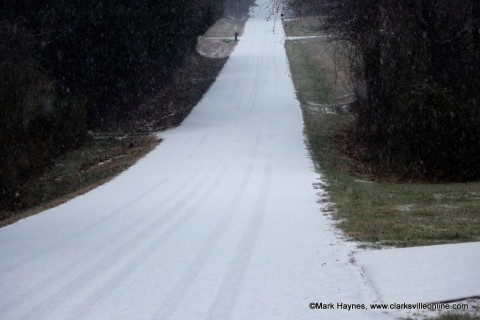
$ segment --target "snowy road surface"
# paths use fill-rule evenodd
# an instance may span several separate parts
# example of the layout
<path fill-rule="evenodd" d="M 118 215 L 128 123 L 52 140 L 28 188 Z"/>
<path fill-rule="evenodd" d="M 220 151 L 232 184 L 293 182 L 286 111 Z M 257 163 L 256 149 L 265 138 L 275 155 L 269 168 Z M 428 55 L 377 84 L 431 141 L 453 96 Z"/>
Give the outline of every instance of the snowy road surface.
<path fill-rule="evenodd" d="M 312 186 L 317 180 L 303 142 L 301 114 L 290 77 L 283 43 L 284 35 L 279 22 L 273 33 L 273 22 L 264 19 L 266 13 L 260 11 L 259 15 L 249 20 L 243 37 L 216 82 L 181 127 L 163 133 L 164 142 L 134 166 L 112 181 L 63 205 L 0 229 L 0 319 L 65 320 L 72 319 L 182 319 L 258 320 L 281 319 L 383 319 L 388 315 L 371 311 L 309 310 L 309 302 L 368 304 L 376 299 L 357 267 L 351 264 L 349 248 L 336 238 L 328 218 L 322 214 L 316 193 Z"/>
<path fill-rule="evenodd" d="M 371 301 L 357 270 L 348 263 L 348 253 L 334 237 L 330 225 L 319 209 L 318 198 L 312 185 L 317 180 L 303 142 L 301 114 L 289 73 L 280 23 L 273 33 L 273 22 L 266 21 L 264 12 L 248 21 L 244 35 L 213 87 L 181 126 L 162 135 L 166 139 L 160 146 L 130 169 L 111 182 L 65 204 L 0 230 L 0 319 L 129 319 L 244 319 L 318 319 L 327 312 L 310 310 L 309 302 L 362 303 Z M 373 319 L 369 312 L 350 314 L 350 319 Z M 332 315 L 341 316 L 336 310 Z"/>

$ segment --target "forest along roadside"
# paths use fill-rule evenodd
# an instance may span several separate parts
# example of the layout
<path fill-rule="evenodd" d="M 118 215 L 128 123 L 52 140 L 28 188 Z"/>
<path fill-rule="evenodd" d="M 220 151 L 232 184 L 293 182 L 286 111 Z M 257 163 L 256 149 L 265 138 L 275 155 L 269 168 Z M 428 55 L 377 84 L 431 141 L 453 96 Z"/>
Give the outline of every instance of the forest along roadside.
<path fill-rule="evenodd" d="M 323 174 L 324 180 L 319 182 L 318 187 L 328 191 L 331 203 L 326 200 L 327 207 L 337 226 L 342 229 L 346 238 L 355 240 L 358 246 L 352 260 L 361 267 L 370 283 L 375 287 L 380 299 L 399 301 L 415 300 L 419 302 L 458 300 L 453 302 L 468 305 L 468 310 L 462 310 L 465 316 L 457 315 L 455 319 L 473 319 L 467 314 L 479 316 L 480 310 L 479 293 L 480 277 L 476 271 L 480 256 L 480 182 L 462 183 L 441 183 L 435 184 L 402 182 L 394 178 L 376 177 L 363 170 L 346 153 L 345 132 L 355 119 L 349 108 L 353 98 L 348 75 L 348 67 L 339 53 L 348 45 L 312 29 L 317 17 L 301 18 L 285 19 L 283 23 L 286 33 L 286 48 L 296 92 L 302 108 L 308 145 L 318 171 Z M 449 311 L 404 311 L 397 314 L 417 319 L 442 315 Z M 386 248 L 399 247 L 406 249 L 371 251 L 361 249 Z"/>
<path fill-rule="evenodd" d="M 349 143 L 346 139 L 346 132 L 355 120 L 350 108 L 353 96 L 349 81 L 348 68 L 340 53 L 346 44 L 310 30 L 313 22 L 306 19 L 290 19 L 283 22 L 287 35 L 286 48 L 292 71 L 292 76 L 305 120 L 305 129 L 310 150 L 318 168 L 326 178 L 325 185 L 335 206 L 332 211 L 339 222 L 338 226 L 344 230 L 347 236 L 352 238 L 368 247 L 404 247 L 480 241 L 480 182 L 460 183 L 435 183 L 402 181 L 395 177 L 379 177 L 371 174 L 357 162 L 348 156 Z"/>
<path fill-rule="evenodd" d="M 213 83 L 237 43 L 233 40 L 235 32 L 239 32 L 239 38 L 243 33 L 246 17 L 238 18 L 226 15 L 215 22 L 204 35 L 198 38 L 196 52 L 187 56 L 177 68 L 171 85 L 159 89 L 158 93 L 145 101 L 128 119 L 124 120 L 113 130 L 98 132 L 90 132 L 88 141 L 76 149 L 54 159 L 54 163 L 43 173 L 30 179 L 16 190 L 14 209 L 10 210 L 0 210 L 0 228 L 32 215 L 61 204 L 77 196 L 85 193 L 105 183 L 131 166 L 162 142 L 158 137 L 157 132 L 179 125 Z M 171 112 L 164 113 L 169 106 L 174 107 Z"/>

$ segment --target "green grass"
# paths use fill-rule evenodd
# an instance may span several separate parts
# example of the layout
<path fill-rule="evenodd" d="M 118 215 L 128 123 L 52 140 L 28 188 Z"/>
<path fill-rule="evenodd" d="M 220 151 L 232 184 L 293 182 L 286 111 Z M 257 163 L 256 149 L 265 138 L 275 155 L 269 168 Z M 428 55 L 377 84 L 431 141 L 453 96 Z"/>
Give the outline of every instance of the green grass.
<path fill-rule="evenodd" d="M 393 183 L 375 177 L 363 175 L 354 172 L 351 159 L 344 155 L 339 137 L 352 125 L 354 118 L 341 107 L 345 102 L 345 94 L 349 89 L 345 81 L 335 81 L 335 70 L 331 54 L 332 43 L 317 39 L 315 40 L 287 41 L 286 48 L 292 72 L 292 76 L 303 113 L 308 144 L 317 167 L 327 182 L 325 186 L 336 209 L 334 214 L 339 226 L 348 236 L 368 246 L 389 246 L 402 247 L 476 241 L 480 241 L 480 182 L 447 184 L 407 183 Z"/>
<path fill-rule="evenodd" d="M 152 136 L 134 136 L 128 138 L 118 139 L 114 137 L 92 139 L 76 150 L 69 152 L 55 160 L 54 165 L 40 176 L 33 178 L 20 189 L 17 212 L 0 212 L 3 218 L 0 222 L 0 226 L 4 226 L 67 201 L 76 196 L 84 193 L 104 183 L 129 167 L 159 144 L 159 140 Z"/>

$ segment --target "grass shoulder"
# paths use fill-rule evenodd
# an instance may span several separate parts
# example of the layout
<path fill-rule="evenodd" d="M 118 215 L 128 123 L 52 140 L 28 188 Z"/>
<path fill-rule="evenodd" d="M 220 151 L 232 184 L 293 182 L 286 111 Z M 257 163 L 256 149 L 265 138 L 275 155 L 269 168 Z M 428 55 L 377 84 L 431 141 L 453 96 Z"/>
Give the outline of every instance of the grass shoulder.
<path fill-rule="evenodd" d="M 160 142 L 154 135 L 144 135 L 142 136 L 118 137 L 93 137 L 78 149 L 71 151 L 56 159 L 51 167 L 38 177 L 31 178 L 20 190 L 17 195 L 17 211 L 1 211 L 2 220 L 0 226 L 5 226 L 32 215 L 61 204 L 79 195 L 83 194 L 108 181 L 132 165 L 138 160 L 156 147 Z"/>
<path fill-rule="evenodd" d="M 369 246 L 387 246 L 402 247 L 476 241 L 480 241 L 480 182 L 464 183 L 402 183 L 398 181 L 380 178 L 354 169 L 359 167 L 343 150 L 345 145 L 341 139 L 353 124 L 355 119 L 348 110 L 348 103 L 352 96 L 345 73 L 338 72 L 340 63 L 334 59 L 334 53 L 342 45 L 323 38 L 306 39 L 288 40 L 285 45 L 290 64 L 293 80 L 302 109 L 308 145 L 317 168 L 325 178 L 325 188 L 329 191 L 330 199 L 335 205 L 334 216 L 340 228 L 352 239 Z M 285 28 L 288 36 L 302 36 L 301 28 L 293 26 L 290 20 Z"/>
<path fill-rule="evenodd" d="M 235 34 L 241 37 L 243 34 L 246 20 L 237 19 L 232 17 L 225 17 L 220 19 L 202 36 L 198 38 L 196 48 L 197 52 L 204 57 L 215 58 L 215 59 L 228 57 L 233 51 L 238 41 L 235 41 Z"/>

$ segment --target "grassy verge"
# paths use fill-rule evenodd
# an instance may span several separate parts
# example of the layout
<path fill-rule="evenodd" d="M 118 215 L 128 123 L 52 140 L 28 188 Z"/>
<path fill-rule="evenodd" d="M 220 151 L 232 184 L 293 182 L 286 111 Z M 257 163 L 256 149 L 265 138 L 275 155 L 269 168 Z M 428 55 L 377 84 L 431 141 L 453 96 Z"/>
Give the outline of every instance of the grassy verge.
<path fill-rule="evenodd" d="M 225 18 L 220 19 L 202 36 L 198 38 L 196 49 L 202 56 L 216 59 L 228 57 L 233 51 L 237 43 L 234 40 L 234 35 L 237 31 L 241 37 L 243 33 L 246 21 L 233 18 L 229 18 L 225 17 Z"/>
<path fill-rule="evenodd" d="M 22 187 L 18 195 L 18 212 L 1 212 L 3 219 L 0 223 L 0 227 L 13 223 L 19 220 L 65 202 L 74 197 L 87 192 L 106 182 L 135 163 L 140 158 L 149 152 L 158 144 L 159 140 L 152 136 L 135 136 L 121 139 L 113 137 L 92 139 L 77 150 L 69 152 L 55 160 L 54 165 L 48 170 L 38 177 L 33 178 Z"/>
<path fill-rule="evenodd" d="M 326 187 L 336 208 L 334 214 L 339 226 L 350 237 L 369 246 L 390 246 L 401 247 L 475 241 L 480 241 L 480 182 L 470 183 L 443 184 L 401 183 L 387 182 L 371 176 L 361 175 L 353 171 L 354 164 L 342 151 L 341 135 L 352 125 L 354 119 L 345 106 L 349 98 L 349 86 L 343 74 L 335 75 L 336 65 L 333 60 L 334 43 L 324 39 L 286 41 L 286 49 L 298 98 L 301 104 L 305 123 L 305 130 L 312 156 L 319 170 L 326 179 Z M 290 26 L 285 27 L 288 36 L 299 36 L 304 35 L 298 27 L 291 26 L 293 22 L 289 21 Z"/>

